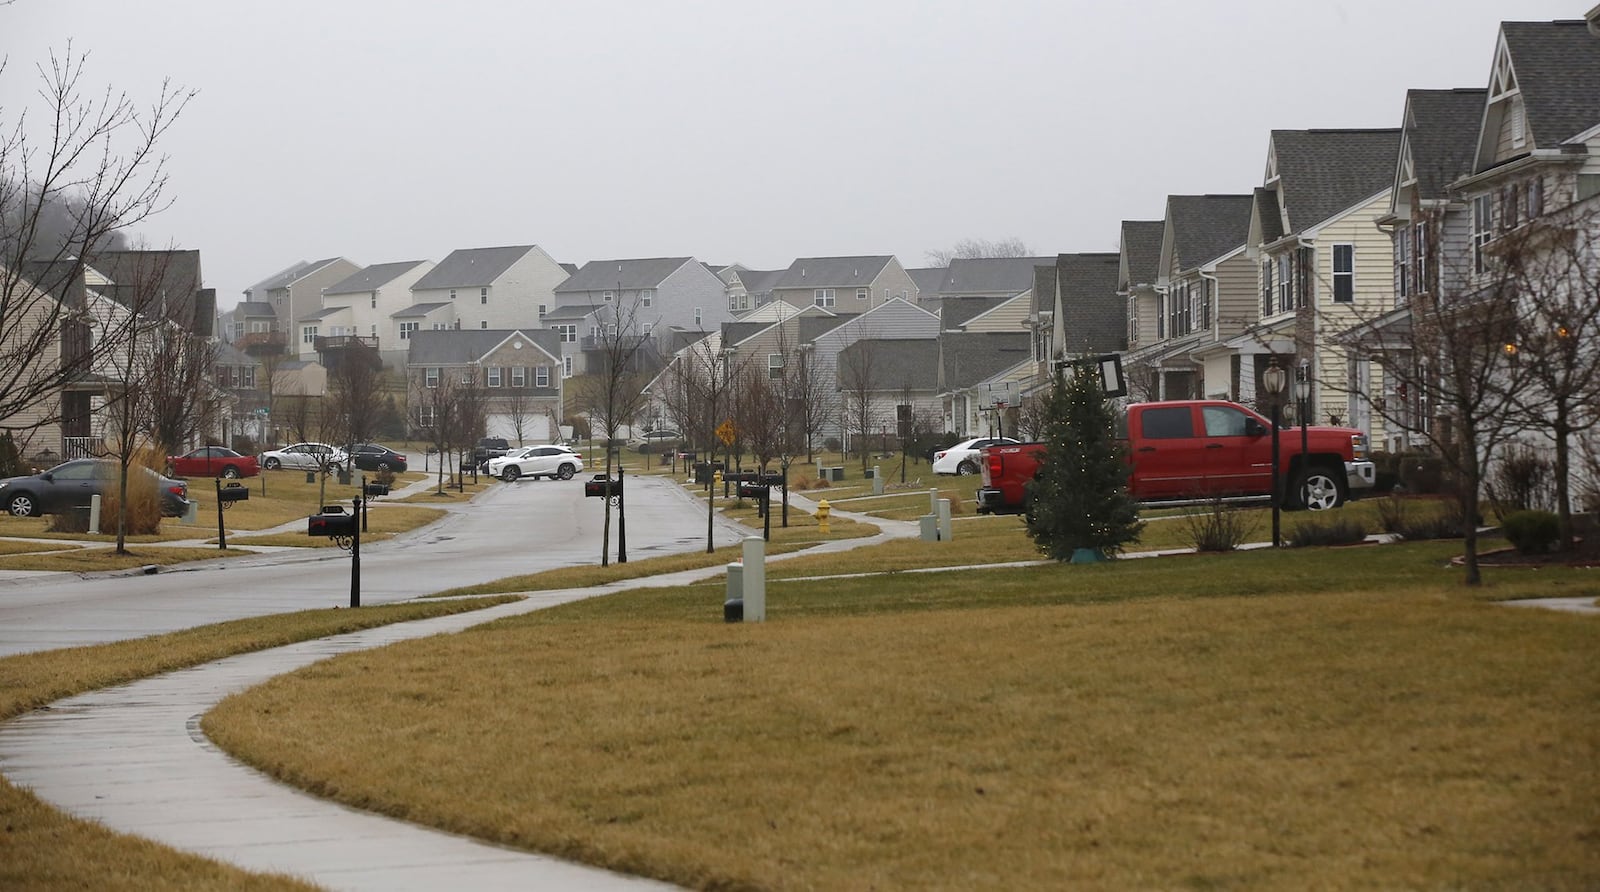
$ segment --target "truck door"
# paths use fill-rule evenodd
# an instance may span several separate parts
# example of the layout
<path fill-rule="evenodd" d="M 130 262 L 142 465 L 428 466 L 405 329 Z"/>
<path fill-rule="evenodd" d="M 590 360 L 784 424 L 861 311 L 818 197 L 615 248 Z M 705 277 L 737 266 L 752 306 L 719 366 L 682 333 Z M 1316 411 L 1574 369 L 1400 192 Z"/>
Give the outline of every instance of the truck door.
<path fill-rule="evenodd" d="M 1270 430 L 1260 420 L 1233 406 L 1209 405 L 1201 408 L 1204 433 L 1205 492 L 1210 495 L 1258 495 L 1270 491 L 1271 446 Z"/>
<path fill-rule="evenodd" d="M 1139 430 L 1132 431 L 1133 495 L 1141 500 L 1192 498 L 1201 494 L 1204 478 L 1203 440 L 1196 437 L 1192 404 L 1170 406 L 1148 405 L 1140 408 L 1134 421 Z"/>

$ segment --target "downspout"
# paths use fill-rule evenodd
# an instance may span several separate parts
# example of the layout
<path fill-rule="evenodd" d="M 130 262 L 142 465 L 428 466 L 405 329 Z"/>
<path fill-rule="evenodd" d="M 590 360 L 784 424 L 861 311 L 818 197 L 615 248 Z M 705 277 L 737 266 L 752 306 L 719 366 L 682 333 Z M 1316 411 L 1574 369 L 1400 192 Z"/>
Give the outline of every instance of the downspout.
<path fill-rule="evenodd" d="M 1208 293 L 1212 298 L 1209 302 L 1210 309 L 1208 313 L 1209 333 L 1214 341 L 1220 340 L 1218 328 L 1220 313 L 1220 283 L 1216 276 L 1201 268 L 1197 270 L 1202 281 L 1209 282 Z M 1201 368 L 1201 380 L 1200 395 L 1203 399 L 1210 389 L 1206 381 L 1204 364 Z M 1227 388 L 1231 390 L 1231 376 Z"/>

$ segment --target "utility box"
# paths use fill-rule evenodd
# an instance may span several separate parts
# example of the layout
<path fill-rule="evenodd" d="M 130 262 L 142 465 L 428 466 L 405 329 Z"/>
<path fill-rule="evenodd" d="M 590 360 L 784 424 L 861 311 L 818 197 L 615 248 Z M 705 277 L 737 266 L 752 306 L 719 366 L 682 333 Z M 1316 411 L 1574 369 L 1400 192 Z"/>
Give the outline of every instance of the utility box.
<path fill-rule="evenodd" d="M 919 516 L 920 534 L 921 541 L 934 542 L 939 540 L 938 529 L 938 519 L 936 515 L 929 514 Z"/>
<path fill-rule="evenodd" d="M 724 621 L 730 623 L 743 622 L 743 565 L 739 563 L 728 563 L 726 567 L 726 593 L 724 605 Z"/>
<path fill-rule="evenodd" d="M 873 495 L 883 495 L 885 492 L 885 478 L 879 473 L 877 467 L 871 468 L 872 490 Z"/>

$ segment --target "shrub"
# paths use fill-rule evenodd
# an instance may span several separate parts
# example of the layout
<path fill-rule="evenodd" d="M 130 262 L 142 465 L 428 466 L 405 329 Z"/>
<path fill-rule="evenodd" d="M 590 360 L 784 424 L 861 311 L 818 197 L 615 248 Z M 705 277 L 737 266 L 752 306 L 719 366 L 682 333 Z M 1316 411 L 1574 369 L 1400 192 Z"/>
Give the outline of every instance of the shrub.
<path fill-rule="evenodd" d="M 1543 457 L 1532 446 L 1512 446 L 1494 465 L 1486 483 L 1489 503 L 1495 512 L 1503 521 L 1513 513 L 1554 507 L 1554 462 Z"/>
<path fill-rule="evenodd" d="M 824 450 L 828 452 L 837 453 L 841 451 L 841 442 L 839 438 L 835 437 L 828 437 L 823 441 Z"/>
<path fill-rule="evenodd" d="M 1292 547 L 1324 546 L 1356 544 L 1365 541 L 1367 533 L 1363 524 L 1351 517 L 1328 518 L 1318 517 L 1298 522 L 1291 531 L 1287 540 L 1288 545 Z"/>
<path fill-rule="evenodd" d="M 1502 528 L 1507 540 L 1511 542 L 1522 555 L 1546 554 L 1560 538 L 1559 519 L 1554 513 L 1542 510 L 1525 510 L 1510 513 L 1502 519 Z"/>
<path fill-rule="evenodd" d="M 1435 494 L 1443 491 L 1445 474 L 1442 459 L 1438 456 L 1427 453 L 1411 453 L 1399 455 L 1397 463 L 1398 484 L 1410 493 Z"/>
<path fill-rule="evenodd" d="M 1184 515 L 1183 522 L 1195 550 L 1203 552 L 1226 552 L 1234 550 L 1255 532 L 1256 523 L 1234 504 L 1214 498 L 1197 513 Z"/>
<path fill-rule="evenodd" d="M 261 451 L 255 442 L 251 437 L 244 435 L 235 435 L 232 442 L 231 448 L 243 455 L 256 455 Z"/>
<path fill-rule="evenodd" d="M 394 471 L 390 468 L 383 468 L 376 472 L 371 482 L 391 486 L 395 483 L 396 475 Z"/>
<path fill-rule="evenodd" d="M 1452 499 L 1407 500 L 1396 496 L 1379 503 L 1380 522 L 1385 532 L 1393 533 L 1409 541 L 1459 538 L 1463 536 L 1463 515 L 1459 503 Z"/>
<path fill-rule="evenodd" d="M 0 477 L 20 476 L 28 472 L 10 431 L 0 432 Z"/>

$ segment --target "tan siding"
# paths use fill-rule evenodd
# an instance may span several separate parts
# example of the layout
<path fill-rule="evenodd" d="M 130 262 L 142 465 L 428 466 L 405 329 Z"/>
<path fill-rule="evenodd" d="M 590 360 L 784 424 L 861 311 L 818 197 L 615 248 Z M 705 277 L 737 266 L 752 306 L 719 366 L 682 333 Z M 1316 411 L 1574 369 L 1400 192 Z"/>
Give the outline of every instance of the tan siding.
<path fill-rule="evenodd" d="M 1031 292 L 1027 295 L 1017 297 L 970 321 L 967 325 L 963 326 L 966 331 L 1009 332 L 1021 331 L 1023 322 L 1027 320 L 1031 307 L 1032 301 Z"/>
<path fill-rule="evenodd" d="M 1241 253 L 1218 264 L 1216 271 L 1218 283 L 1217 312 L 1217 328 L 1220 338 L 1228 338 L 1242 331 L 1259 318 L 1260 299 L 1257 264 Z"/>

